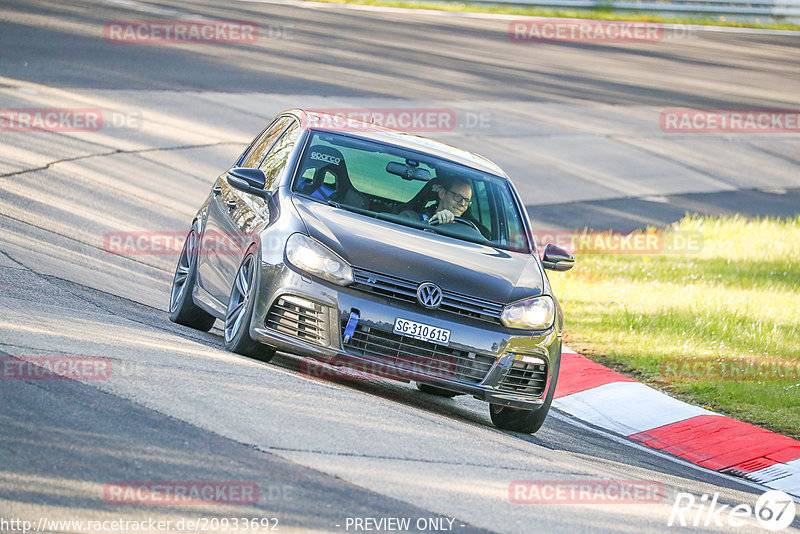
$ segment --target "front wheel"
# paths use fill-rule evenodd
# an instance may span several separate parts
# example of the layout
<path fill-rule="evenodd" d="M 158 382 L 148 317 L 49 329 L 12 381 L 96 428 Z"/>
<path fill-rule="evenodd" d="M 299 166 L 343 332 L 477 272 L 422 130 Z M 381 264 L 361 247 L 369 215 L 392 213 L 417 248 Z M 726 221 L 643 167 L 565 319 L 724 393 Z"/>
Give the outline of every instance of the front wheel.
<path fill-rule="evenodd" d="M 528 434 L 532 434 L 538 431 L 544 423 L 549 411 L 552 402 L 556 387 L 560 365 L 560 356 L 555 367 L 549 390 L 541 407 L 535 410 L 529 410 L 502 406 L 495 404 L 490 404 L 490 416 L 493 423 L 499 429 L 519 432 Z"/>
<path fill-rule="evenodd" d="M 254 340 L 250 336 L 249 331 L 257 294 L 257 261 L 254 252 L 248 252 L 241 263 L 233 283 L 227 308 L 224 329 L 224 341 L 227 349 L 238 354 L 255 357 L 263 361 L 270 361 L 275 354 L 275 350 Z"/>
<path fill-rule="evenodd" d="M 179 257 L 171 289 L 169 307 L 169 319 L 173 322 L 203 331 L 210 331 L 216 318 L 195 304 L 192 297 L 192 292 L 196 278 L 197 256 L 199 239 L 197 230 L 193 227 L 188 234 Z"/>
<path fill-rule="evenodd" d="M 543 406 L 535 411 L 508 407 L 495 404 L 490 404 L 490 414 L 493 424 L 499 429 L 519 432 L 528 434 L 532 434 L 539 430 L 543 424 L 549 410 L 549 406 Z"/>

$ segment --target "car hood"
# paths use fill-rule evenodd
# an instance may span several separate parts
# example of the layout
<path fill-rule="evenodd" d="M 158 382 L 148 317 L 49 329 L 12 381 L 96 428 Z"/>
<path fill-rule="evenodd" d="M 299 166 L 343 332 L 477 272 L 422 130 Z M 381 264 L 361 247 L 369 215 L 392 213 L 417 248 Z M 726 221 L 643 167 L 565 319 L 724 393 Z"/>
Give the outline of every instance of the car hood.
<path fill-rule="evenodd" d="M 540 265 L 533 255 L 513 252 L 443 236 L 359 214 L 298 196 L 293 196 L 294 203 L 311 236 L 335 251 L 353 266 L 417 282 L 430 281 L 447 290 L 504 304 L 525 298 L 542 294 L 544 281 Z"/>

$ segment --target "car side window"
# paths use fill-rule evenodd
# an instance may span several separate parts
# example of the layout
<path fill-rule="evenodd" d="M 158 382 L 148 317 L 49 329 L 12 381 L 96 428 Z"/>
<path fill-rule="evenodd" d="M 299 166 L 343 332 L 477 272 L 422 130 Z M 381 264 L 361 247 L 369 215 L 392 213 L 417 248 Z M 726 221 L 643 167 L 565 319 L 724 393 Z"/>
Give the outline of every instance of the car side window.
<path fill-rule="evenodd" d="M 285 167 L 288 160 L 295 146 L 301 131 L 297 122 L 294 122 L 277 141 L 259 167 L 265 174 L 266 178 L 265 189 L 272 189 L 275 183 L 277 178 Z"/>
<path fill-rule="evenodd" d="M 290 117 L 282 117 L 270 128 L 265 131 L 253 145 L 245 156 L 241 166 L 249 168 L 256 168 L 273 145 L 293 119 Z"/>

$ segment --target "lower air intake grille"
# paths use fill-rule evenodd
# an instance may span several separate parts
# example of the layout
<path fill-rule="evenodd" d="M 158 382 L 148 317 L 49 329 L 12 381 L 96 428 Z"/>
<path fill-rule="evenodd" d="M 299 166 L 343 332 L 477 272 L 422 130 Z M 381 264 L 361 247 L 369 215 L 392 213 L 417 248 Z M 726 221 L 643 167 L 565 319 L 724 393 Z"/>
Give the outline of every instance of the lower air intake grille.
<path fill-rule="evenodd" d="M 326 322 L 325 306 L 297 297 L 287 295 L 279 298 L 270 309 L 265 320 L 265 327 L 283 333 L 289 334 L 308 342 L 324 345 L 329 344 L 325 326 Z"/>
<path fill-rule="evenodd" d="M 498 385 L 498 389 L 517 393 L 524 393 L 536 396 L 540 396 L 543 392 L 547 381 L 547 366 L 544 364 L 536 364 L 519 361 L 514 361 Z"/>
<path fill-rule="evenodd" d="M 412 380 L 419 378 L 439 378 L 445 380 L 454 380 L 474 384 L 481 383 L 497 360 L 494 356 L 479 354 L 415 339 L 388 331 L 359 325 L 348 342 L 343 346 L 347 352 L 366 359 L 402 370 L 399 376 Z"/>

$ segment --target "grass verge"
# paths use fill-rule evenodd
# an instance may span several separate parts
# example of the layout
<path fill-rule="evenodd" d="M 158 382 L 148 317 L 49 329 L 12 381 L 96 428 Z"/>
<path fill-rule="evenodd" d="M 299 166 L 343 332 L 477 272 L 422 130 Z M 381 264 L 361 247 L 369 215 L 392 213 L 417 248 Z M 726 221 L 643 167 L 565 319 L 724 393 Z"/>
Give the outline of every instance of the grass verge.
<path fill-rule="evenodd" d="M 701 243 L 702 250 L 640 254 L 604 254 L 576 251 L 577 263 L 571 272 L 550 274 L 550 280 L 566 314 L 565 341 L 574 350 L 687 401 L 795 438 L 800 438 L 800 216 L 789 219 L 714 218 L 688 216 L 664 231 L 647 230 L 663 236 L 663 243 Z"/>
<path fill-rule="evenodd" d="M 586 10 L 557 10 L 533 7 L 515 6 L 496 6 L 454 2 L 386 0 L 314 0 L 319 2 L 341 4 L 348 4 L 419 9 L 430 9 L 444 11 L 503 14 L 526 16 L 585 19 L 627 21 L 732 27 L 740 27 L 800 31 L 800 25 L 787 23 L 769 23 L 732 21 L 723 16 L 715 18 L 701 17 L 680 17 L 660 16 L 652 14 L 620 11 L 614 11 L 611 7 Z"/>

